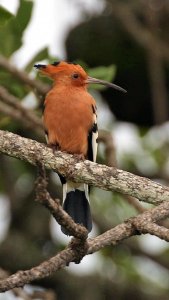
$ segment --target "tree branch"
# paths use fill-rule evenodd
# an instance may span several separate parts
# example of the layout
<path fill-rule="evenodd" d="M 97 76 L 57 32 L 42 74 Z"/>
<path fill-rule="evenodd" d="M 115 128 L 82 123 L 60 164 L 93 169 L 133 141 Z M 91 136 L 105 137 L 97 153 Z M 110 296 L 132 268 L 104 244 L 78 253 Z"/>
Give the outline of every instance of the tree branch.
<path fill-rule="evenodd" d="M 4 69 L 17 78 L 22 82 L 27 85 L 33 89 L 37 90 L 38 93 L 42 95 L 45 95 L 49 90 L 49 86 L 39 81 L 35 81 L 35 80 L 30 78 L 27 74 L 27 73 L 23 71 L 16 68 L 16 67 L 9 63 L 9 61 L 4 57 L 0 55 L 0 67 Z"/>
<path fill-rule="evenodd" d="M 130 9 L 128 4 L 123 4 L 118 1 L 111 1 L 112 13 L 114 17 L 118 19 L 123 27 L 136 41 L 140 45 L 147 50 L 148 48 L 148 50 L 152 48 L 157 49 L 157 55 L 163 59 L 167 61 L 169 61 L 169 49 L 168 44 L 158 37 L 154 35 L 144 26 L 139 21 L 136 17 L 131 9 Z"/>
<path fill-rule="evenodd" d="M 159 221 L 169 216 L 169 202 L 164 202 L 158 206 L 143 213 L 138 215 L 137 217 L 130 218 L 123 223 L 107 231 L 101 235 L 93 239 L 88 239 L 89 248 L 88 251 L 89 254 L 97 251 L 106 246 L 111 245 L 115 245 L 119 243 L 121 241 L 131 236 L 136 235 L 143 233 L 149 233 L 153 235 L 155 235 L 167 241 L 169 241 L 169 230 L 163 227 L 161 227 L 154 223 L 155 222 Z M 151 228 L 150 224 L 154 224 Z M 163 233 L 162 229 L 164 229 Z M 148 230 L 149 227 L 149 232 Z"/>
<path fill-rule="evenodd" d="M 45 277 L 49 276 L 57 270 L 58 270 L 66 266 L 72 261 L 76 258 L 75 253 L 71 248 L 69 245 L 65 250 L 62 251 L 54 257 L 40 264 L 40 265 L 29 270 L 21 271 L 17 272 L 17 273 L 10 276 L 6 279 L 0 281 L 0 292 L 4 292 L 8 290 L 12 289 L 15 287 L 21 287 L 30 282 L 37 279 L 41 279 Z"/>
<path fill-rule="evenodd" d="M 39 162 L 44 165 L 47 169 L 51 169 L 76 182 L 83 182 L 108 190 L 115 191 L 135 197 L 142 201 L 154 204 L 158 204 L 169 199 L 169 188 L 146 178 L 137 176 L 125 171 L 120 170 L 114 167 L 108 167 L 104 165 L 100 165 L 89 161 L 80 161 L 74 156 L 59 151 L 54 154 L 52 150 L 45 145 L 29 139 L 18 136 L 18 135 L 0 130 L 0 151 L 3 153 L 28 162 L 35 166 Z"/>
<path fill-rule="evenodd" d="M 106 165 L 110 167 L 118 167 L 116 159 L 115 151 L 115 147 L 112 135 L 111 133 L 105 130 L 99 130 L 99 134 L 98 139 L 99 142 L 103 142 L 105 145 L 105 149 Z M 145 211 L 146 209 L 141 205 L 137 199 L 133 197 L 128 195 L 124 195 L 124 199 L 131 205 L 136 209 L 136 211 L 140 212 L 140 213 Z"/>
<path fill-rule="evenodd" d="M 46 207 L 51 213 L 57 222 L 62 226 L 66 228 L 70 235 L 82 240 L 86 240 L 88 233 L 85 227 L 75 223 L 71 217 L 65 212 L 60 204 L 60 201 L 57 199 L 52 199 L 48 191 L 47 190 L 47 184 L 48 184 L 44 167 L 40 165 L 38 165 L 38 177 L 36 183 L 36 201 L 37 201 Z"/>
<path fill-rule="evenodd" d="M 71 155 L 59 152 L 54 155 L 52 150 L 44 145 L 32 140 L 26 139 L 12 133 L 0 131 L 0 151 L 7 154 L 27 161 L 38 166 L 44 164 L 45 167 L 58 171 L 65 176 L 67 176 L 73 180 L 80 182 L 84 182 L 96 185 L 105 189 L 117 190 L 123 193 L 127 193 L 131 194 L 136 193 L 139 199 L 145 201 L 157 204 L 163 202 L 156 207 L 141 214 L 136 217 L 131 218 L 95 238 L 86 240 L 87 236 L 86 232 L 82 226 L 74 224 L 70 217 L 65 213 L 60 205 L 54 200 L 50 196 L 46 189 L 47 182 L 45 177 L 43 167 L 41 170 L 41 175 L 38 179 L 37 186 L 38 200 L 49 209 L 52 214 L 59 223 L 67 227 L 74 236 L 79 237 L 72 239 L 67 248 L 48 260 L 29 270 L 20 271 L 5 279 L 0 281 L 0 293 L 16 287 L 21 287 L 34 280 L 41 279 L 50 275 L 62 268 L 66 266 L 71 262 L 79 262 L 83 256 L 97 251 L 108 245 L 115 245 L 125 239 L 138 234 L 145 233 L 149 233 L 157 236 L 169 242 L 169 230 L 155 223 L 169 216 L 169 201 L 162 202 L 168 200 L 169 194 L 169 189 L 159 184 L 153 182 L 145 178 L 140 177 L 118 169 L 99 165 L 88 161 L 80 162 Z"/>
<path fill-rule="evenodd" d="M 119 243 L 125 239 L 137 234 L 150 232 L 150 233 L 158 236 L 168 241 L 169 241 L 169 230 L 165 228 L 159 226 L 153 223 L 166 217 L 169 216 L 169 202 L 164 202 L 158 206 L 152 209 L 143 213 L 136 217 L 128 219 L 123 223 L 109 230 L 101 235 L 97 237 L 92 239 L 88 239 L 88 249 L 87 254 L 93 253 L 101 249 L 106 246 L 111 245 L 115 245 Z M 69 263 L 76 260 L 78 255 L 76 245 L 73 240 L 66 249 L 62 251 L 57 255 L 42 263 L 38 266 L 31 269 L 30 270 L 20 271 L 10 276 L 6 279 L 0 281 L 0 292 L 4 292 L 11 289 L 15 287 L 21 287 L 30 282 L 34 280 L 41 279 L 50 275 L 64 267 L 69 265 Z"/>
<path fill-rule="evenodd" d="M 44 132 L 41 119 L 35 115 L 32 111 L 25 108 L 21 105 L 20 100 L 8 92 L 4 87 L 0 86 L 0 112 L 1 112 L 5 114 L 22 123 L 24 127 L 31 128 L 35 130 L 38 134 L 42 136 Z"/>

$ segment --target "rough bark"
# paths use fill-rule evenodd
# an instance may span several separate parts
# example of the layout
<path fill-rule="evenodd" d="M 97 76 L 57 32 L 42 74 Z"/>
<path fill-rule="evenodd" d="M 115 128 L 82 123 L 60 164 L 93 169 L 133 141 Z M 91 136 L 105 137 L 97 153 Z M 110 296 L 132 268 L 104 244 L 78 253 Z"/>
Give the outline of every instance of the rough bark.
<path fill-rule="evenodd" d="M 144 177 L 137 176 L 125 171 L 99 164 L 88 161 L 82 161 L 72 155 L 67 154 L 59 151 L 54 153 L 52 149 L 43 144 L 39 143 L 36 141 L 21 137 L 12 133 L 0 130 L 0 151 L 3 153 L 28 162 L 36 166 L 38 162 L 44 165 L 46 169 L 51 169 L 56 172 L 58 172 L 68 178 L 76 182 L 83 182 L 108 190 L 120 192 L 137 198 L 142 201 L 153 204 L 158 204 L 169 199 L 169 188 L 158 183 L 152 181 Z"/>
<path fill-rule="evenodd" d="M 156 236 L 169 242 L 169 229 L 159 225 L 156 223 L 169 216 L 169 189 L 146 178 L 140 177 L 127 172 L 103 165 L 99 165 L 88 161 L 79 161 L 78 158 L 68 154 L 60 152 L 53 153 L 52 149 L 35 141 L 21 137 L 15 134 L 3 131 L 0 131 L 0 151 L 5 154 L 24 160 L 36 166 L 41 170 L 37 182 L 37 195 L 36 200 L 47 207 L 58 223 L 65 226 L 73 237 L 66 249 L 60 252 L 48 260 L 29 270 L 20 271 L 0 281 L 0 293 L 17 287 L 21 287 L 35 280 L 44 278 L 65 267 L 71 262 L 79 263 L 84 256 L 95 252 L 109 245 L 115 245 L 132 236 L 148 233 Z M 152 209 L 148 210 L 137 216 L 129 219 L 104 233 L 92 239 L 88 239 L 86 229 L 76 223 L 66 214 L 57 200 L 52 199 L 47 190 L 47 183 L 44 171 L 44 167 L 51 169 L 77 182 L 85 182 L 106 189 L 138 197 L 140 200 L 159 205 Z"/>

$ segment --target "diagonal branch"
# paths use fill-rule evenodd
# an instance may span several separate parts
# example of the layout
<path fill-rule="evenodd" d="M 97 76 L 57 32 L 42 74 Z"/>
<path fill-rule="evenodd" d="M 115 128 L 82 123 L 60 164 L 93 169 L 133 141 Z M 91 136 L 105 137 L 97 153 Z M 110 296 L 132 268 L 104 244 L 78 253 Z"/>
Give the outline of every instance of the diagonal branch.
<path fill-rule="evenodd" d="M 167 241 L 169 241 L 169 229 L 164 228 L 159 226 L 155 223 L 169 216 L 169 202 L 165 202 L 152 209 L 148 210 L 141 214 L 136 217 L 130 218 L 123 223 L 109 230 L 97 237 L 92 239 L 88 239 L 89 248 L 88 251 L 89 254 L 97 251 L 106 246 L 111 245 L 116 245 L 121 241 L 131 236 L 143 233 L 149 233 Z"/>
<path fill-rule="evenodd" d="M 167 61 L 169 61 L 169 45 L 161 39 L 158 37 L 152 34 L 146 27 L 141 24 L 132 11 L 127 3 L 125 4 L 121 2 L 117 1 L 111 1 L 111 5 L 112 11 L 113 16 L 118 19 L 125 30 L 126 31 L 135 39 L 137 43 L 147 50 L 148 48 L 148 50 L 152 48 L 157 49 L 157 55 L 163 59 Z"/>
<path fill-rule="evenodd" d="M 77 238 L 85 241 L 88 235 L 87 229 L 84 227 L 80 225 L 75 223 L 71 217 L 65 212 L 60 204 L 60 200 L 56 199 L 52 199 L 48 191 L 47 190 L 47 184 L 48 184 L 44 167 L 43 166 L 38 164 L 38 177 L 36 183 L 36 201 L 37 201 L 46 207 L 51 213 L 57 222 L 62 226 L 66 228 L 69 233 L 69 235 L 73 236 Z"/>
<path fill-rule="evenodd" d="M 41 279 L 51 275 L 53 273 L 57 270 L 63 268 L 76 258 L 75 253 L 69 246 L 64 250 L 62 251 L 54 257 L 40 264 L 40 265 L 29 270 L 21 271 L 17 272 L 17 273 L 10 276 L 6 279 L 0 281 L 0 292 L 4 292 L 8 290 L 12 289 L 15 287 L 21 287 L 30 282 L 37 279 Z"/>
<path fill-rule="evenodd" d="M 87 254 L 93 253 L 101 249 L 106 246 L 111 245 L 116 245 L 125 239 L 138 234 L 147 232 L 169 241 L 169 230 L 153 223 L 169 216 L 169 202 L 165 202 L 156 207 L 143 213 L 136 217 L 128 219 L 123 223 L 107 231 L 101 235 L 95 238 L 87 240 L 89 248 L 88 249 Z M 29 270 L 20 271 L 10 276 L 6 279 L 0 281 L 0 292 L 4 292 L 11 289 L 15 287 L 21 287 L 28 283 L 38 279 L 41 279 L 50 275 L 64 267 L 69 265 L 69 262 L 76 261 L 77 257 L 77 250 L 74 243 L 74 248 L 71 242 L 66 249 L 62 251 L 55 256 L 35 267 Z M 146 220 L 148 220 L 149 231 L 148 231 L 147 222 Z"/>
<path fill-rule="evenodd" d="M 47 169 L 51 169 L 76 182 L 83 182 L 108 190 L 114 191 L 133 196 L 142 201 L 154 204 L 158 204 L 169 199 L 169 188 L 146 178 L 134 175 L 128 172 L 112 167 L 108 167 L 104 165 L 100 165 L 89 161 L 81 161 L 72 155 L 71 155 L 57 151 L 54 155 L 52 150 L 45 145 L 29 139 L 18 136 L 18 135 L 0 130 L 0 151 L 3 153 L 28 162 L 35 166 L 38 162 L 42 163 Z"/>
<path fill-rule="evenodd" d="M 20 271 L 12 275 L 5 279 L 0 281 L 0 292 L 4 292 L 11 289 L 24 286 L 26 284 L 38 279 L 41 279 L 50 275 L 64 267 L 69 265 L 70 262 L 79 262 L 85 255 L 93 253 L 109 245 L 115 245 L 129 237 L 143 233 L 149 233 L 155 235 L 164 240 L 169 241 L 169 230 L 156 224 L 156 222 L 164 219 L 169 216 L 169 201 L 163 201 L 168 199 L 169 193 L 168 189 L 147 179 L 117 169 L 99 165 L 87 161 L 80 162 L 72 156 L 64 153 L 58 152 L 54 155 L 52 150 L 42 144 L 36 142 L 16 135 L 8 132 L 0 131 L 0 148 L 3 153 L 25 160 L 39 167 L 40 175 L 37 182 L 37 200 L 47 207 L 55 218 L 61 225 L 65 225 L 76 238 L 72 239 L 67 248 L 48 260 L 35 267 L 31 268 L 30 270 Z M 157 203 L 163 202 L 157 206 L 135 217 L 129 219 L 95 238 L 86 240 L 87 236 L 86 233 L 80 225 L 76 225 L 64 211 L 57 201 L 52 199 L 46 189 L 47 183 L 42 165 L 46 167 L 58 171 L 64 175 L 69 177 L 74 180 L 83 181 L 114 190 L 118 190 L 122 192 L 127 192 L 132 194 L 135 188 L 141 200 Z"/>
<path fill-rule="evenodd" d="M 103 142 L 105 145 L 105 151 L 106 161 L 106 165 L 110 167 L 118 167 L 115 154 L 115 148 L 113 138 L 111 133 L 105 130 L 99 130 L 99 134 L 98 139 L 99 142 Z M 140 213 L 145 211 L 146 210 L 140 203 L 137 199 L 133 197 L 128 195 L 124 195 L 124 199 L 131 205 L 136 209 L 136 211 L 140 212 Z"/>
<path fill-rule="evenodd" d="M 42 136 L 44 131 L 43 128 L 41 119 L 37 116 L 32 111 L 27 109 L 22 106 L 18 98 L 17 98 L 8 92 L 4 87 L 0 86 L 0 112 L 1 112 L 22 123 L 23 126 L 25 127 L 34 129 L 38 134 Z"/>
<path fill-rule="evenodd" d="M 27 85 L 31 88 L 37 90 L 38 93 L 42 95 L 44 95 L 48 92 L 49 88 L 49 86 L 39 81 L 35 81 L 35 80 L 30 78 L 27 74 L 27 73 L 23 71 L 16 68 L 16 67 L 9 63 L 9 61 L 4 57 L 0 55 L 0 67 L 4 69 L 17 78 L 22 82 Z"/>

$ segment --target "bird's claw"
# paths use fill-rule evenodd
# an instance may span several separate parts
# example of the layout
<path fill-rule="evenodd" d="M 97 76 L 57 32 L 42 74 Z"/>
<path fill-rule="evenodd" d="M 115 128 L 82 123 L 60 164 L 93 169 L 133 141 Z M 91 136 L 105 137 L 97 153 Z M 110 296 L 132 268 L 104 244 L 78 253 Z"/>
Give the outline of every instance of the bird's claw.
<path fill-rule="evenodd" d="M 76 158 L 78 160 L 83 160 L 84 162 L 85 158 L 84 154 L 74 154 L 74 158 Z"/>

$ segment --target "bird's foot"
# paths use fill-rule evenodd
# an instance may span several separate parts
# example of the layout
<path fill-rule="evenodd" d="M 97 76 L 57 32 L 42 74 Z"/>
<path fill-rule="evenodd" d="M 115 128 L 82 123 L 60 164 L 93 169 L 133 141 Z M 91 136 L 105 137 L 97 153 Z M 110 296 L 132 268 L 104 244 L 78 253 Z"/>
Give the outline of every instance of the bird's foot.
<path fill-rule="evenodd" d="M 57 144 L 48 144 L 48 147 L 52 149 L 54 154 L 56 153 L 54 152 L 60 151 L 59 145 Z"/>
<path fill-rule="evenodd" d="M 83 160 L 84 162 L 85 158 L 84 154 L 74 154 L 74 158 L 76 158 L 78 160 Z"/>

